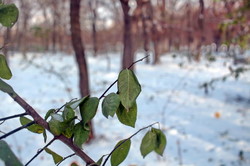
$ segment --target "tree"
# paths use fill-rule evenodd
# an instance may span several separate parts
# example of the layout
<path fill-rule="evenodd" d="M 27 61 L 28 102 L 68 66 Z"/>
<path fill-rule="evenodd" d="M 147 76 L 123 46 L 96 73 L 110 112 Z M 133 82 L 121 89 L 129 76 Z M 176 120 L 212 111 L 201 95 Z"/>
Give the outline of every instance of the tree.
<path fill-rule="evenodd" d="M 134 43 L 132 37 L 133 39 L 132 22 L 132 17 L 129 12 L 130 11 L 129 0 L 120 0 L 121 6 L 122 6 L 123 16 L 124 23 L 123 28 L 123 42 L 124 46 L 123 50 L 122 67 L 124 69 L 128 68 L 130 64 L 132 64 L 134 60 L 134 49 L 133 47 Z"/>
<path fill-rule="evenodd" d="M 96 0 L 90 0 L 88 1 L 89 7 L 90 9 L 92 14 L 91 18 L 92 22 L 92 30 L 93 50 L 94 56 L 97 56 L 97 50 L 98 52 L 97 43 L 97 32 L 96 28 L 97 30 L 96 26 L 97 18 L 97 13 L 98 1 Z"/>
<path fill-rule="evenodd" d="M 79 79 L 80 95 L 83 97 L 90 94 L 89 89 L 88 73 L 86 60 L 85 58 L 85 54 L 84 47 L 81 36 L 80 16 L 80 4 L 81 0 L 71 0 L 70 3 L 70 23 L 71 27 L 70 29 L 71 33 L 72 45 L 74 49 L 77 62 L 79 71 Z M 94 139 L 93 130 L 93 124 L 92 126 L 90 121 L 91 130 L 90 141 L 93 137 Z"/>

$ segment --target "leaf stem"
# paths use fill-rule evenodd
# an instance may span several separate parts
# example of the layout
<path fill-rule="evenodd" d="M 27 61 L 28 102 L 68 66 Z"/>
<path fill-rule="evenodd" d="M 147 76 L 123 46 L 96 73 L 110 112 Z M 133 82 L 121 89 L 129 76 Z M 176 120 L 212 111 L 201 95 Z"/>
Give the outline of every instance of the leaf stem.
<path fill-rule="evenodd" d="M 65 160 L 77 154 L 74 153 L 72 154 L 67 156 L 63 158 L 64 159 L 60 161 L 56 166 L 58 166 Z"/>
<path fill-rule="evenodd" d="M 41 149 L 39 149 L 35 155 L 24 165 L 27 166 L 41 153 L 45 148 L 46 148 L 53 143 L 56 139 L 55 136 L 52 140 Z"/>
<path fill-rule="evenodd" d="M 114 85 L 115 84 L 119 81 L 118 80 L 117 78 L 105 91 L 99 98 L 99 100 L 105 96 L 105 95 Z M 144 60 L 145 59 L 149 57 L 149 55 L 146 56 L 138 60 L 133 62 L 128 68 L 129 69 L 134 65 L 139 62 Z"/>
<path fill-rule="evenodd" d="M 21 117 L 29 114 L 25 113 L 21 113 L 23 114 L 18 114 L 6 117 L 2 118 L 0 118 L 0 121 L 4 121 L 10 119 L 18 117 Z"/>
<path fill-rule="evenodd" d="M 121 146 L 123 144 L 129 140 L 143 130 L 147 129 L 147 128 L 151 127 L 156 124 L 159 124 L 159 122 L 156 122 L 140 129 L 132 135 L 126 139 L 125 139 L 111 151 L 105 160 L 102 166 L 106 166 L 105 165 L 109 158 L 115 150 Z"/>
<path fill-rule="evenodd" d="M 19 131 L 32 125 L 36 123 L 33 121 L 27 124 L 17 128 L 7 133 L 0 137 L 0 140 L 5 138 Z"/>

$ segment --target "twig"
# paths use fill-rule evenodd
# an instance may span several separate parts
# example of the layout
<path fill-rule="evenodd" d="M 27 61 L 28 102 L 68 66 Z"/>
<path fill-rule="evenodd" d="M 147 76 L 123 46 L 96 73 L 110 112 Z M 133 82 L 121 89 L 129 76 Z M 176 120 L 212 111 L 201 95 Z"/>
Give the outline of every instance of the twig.
<path fill-rule="evenodd" d="M 209 90 L 209 88 L 213 89 L 213 84 L 216 82 L 220 81 L 224 81 L 228 78 L 232 76 L 233 78 L 234 76 L 236 80 L 240 75 L 240 74 L 250 70 L 250 68 L 239 67 L 235 69 L 232 69 L 232 67 L 229 67 L 230 73 L 228 74 L 226 74 L 220 77 L 214 78 L 207 82 L 206 82 L 199 86 L 199 88 L 204 88 L 205 94 L 208 94 Z"/>
<path fill-rule="evenodd" d="M 118 80 L 117 78 L 105 91 L 99 98 L 99 100 L 105 96 L 105 95 L 114 85 L 115 84 L 119 81 Z M 146 56 L 132 63 L 128 68 L 129 69 L 134 65 L 139 62 L 144 60 L 145 59 L 149 57 L 149 55 Z"/>
<path fill-rule="evenodd" d="M 60 161 L 57 165 L 58 166 L 65 160 L 77 154 L 74 153 L 72 154 L 67 156 L 63 158 L 64 159 Z"/>
<path fill-rule="evenodd" d="M 135 64 L 141 61 L 142 61 L 150 56 L 151 55 L 148 55 L 132 63 L 128 68 L 129 69 Z"/>
<path fill-rule="evenodd" d="M 9 136 L 10 135 L 11 135 L 19 131 L 32 125 L 36 123 L 33 121 L 27 124 L 17 128 L 11 131 L 0 137 L 0 140 L 5 138 Z"/>
<path fill-rule="evenodd" d="M 147 126 L 140 129 L 135 133 L 126 139 L 125 139 L 111 151 L 105 160 L 102 166 L 106 166 L 105 165 L 109 158 L 115 150 L 121 146 L 123 144 L 129 140 L 143 130 L 147 129 L 148 128 L 153 126 L 154 125 L 159 123 L 160 122 L 156 122 L 152 124 Z"/>
<path fill-rule="evenodd" d="M 27 166 L 41 153 L 45 148 L 46 148 L 53 143 L 56 139 L 55 136 L 52 140 L 41 149 L 39 149 L 35 155 L 24 165 Z"/>
<path fill-rule="evenodd" d="M 180 142 L 178 139 L 176 143 L 177 143 L 178 150 L 179 162 L 180 166 L 182 166 L 183 162 L 182 161 L 182 155 Z"/>
<path fill-rule="evenodd" d="M 4 121 L 10 119 L 18 117 L 21 117 L 27 115 L 27 113 L 23 113 L 21 114 L 17 114 L 15 115 L 2 118 L 0 118 L 0 121 Z"/>
<path fill-rule="evenodd" d="M 71 93 L 68 91 L 66 90 L 71 88 L 67 85 L 68 83 L 67 84 L 68 80 L 64 78 L 67 78 L 63 76 L 62 75 L 62 74 L 56 71 L 51 68 L 49 69 L 41 65 L 37 64 L 34 62 L 30 60 L 27 60 L 27 63 L 34 66 L 35 67 L 42 70 L 47 73 L 52 74 L 58 78 L 64 85 L 65 89 L 67 92 L 70 98 L 72 98 Z"/>
<path fill-rule="evenodd" d="M 77 98 L 73 98 L 75 99 L 72 99 L 68 102 L 63 105 L 59 108 L 57 109 L 55 113 L 59 112 L 62 108 L 66 106 L 66 105 L 74 100 L 78 99 Z"/>

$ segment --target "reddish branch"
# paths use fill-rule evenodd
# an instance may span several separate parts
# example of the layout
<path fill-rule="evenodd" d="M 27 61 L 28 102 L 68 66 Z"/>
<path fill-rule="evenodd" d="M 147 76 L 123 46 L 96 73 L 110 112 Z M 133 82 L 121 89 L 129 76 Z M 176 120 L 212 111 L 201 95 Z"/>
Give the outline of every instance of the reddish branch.
<path fill-rule="evenodd" d="M 8 94 L 26 111 L 26 113 L 33 117 L 34 121 L 38 124 L 45 128 L 46 130 L 50 131 L 48 123 L 37 113 L 33 107 L 32 107 L 17 94 L 9 93 Z M 95 162 L 94 160 L 89 157 L 86 153 L 81 150 L 83 149 L 81 149 L 75 145 L 74 145 L 72 140 L 62 135 L 58 136 L 54 138 L 57 139 L 61 141 L 73 150 L 76 154 L 77 155 L 85 161 L 87 165 L 94 164 Z"/>

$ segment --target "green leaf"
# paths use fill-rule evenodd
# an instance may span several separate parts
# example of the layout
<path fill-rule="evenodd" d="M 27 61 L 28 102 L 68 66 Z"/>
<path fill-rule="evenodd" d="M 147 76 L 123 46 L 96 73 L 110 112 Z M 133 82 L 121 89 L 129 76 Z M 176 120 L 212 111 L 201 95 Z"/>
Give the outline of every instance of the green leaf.
<path fill-rule="evenodd" d="M 69 102 L 66 106 L 69 106 L 74 110 L 85 100 L 90 96 L 86 96 L 78 100 Z"/>
<path fill-rule="evenodd" d="M 126 69 L 121 71 L 118 77 L 118 89 L 121 102 L 124 107 L 128 110 L 132 107 L 136 99 L 140 93 L 141 91 L 141 87 L 135 75 L 132 70 Z"/>
<path fill-rule="evenodd" d="M 62 134 L 68 138 L 71 138 L 73 134 L 74 128 L 74 121 L 71 121 L 68 125 L 66 129 L 65 128 L 65 132 L 64 130 Z"/>
<path fill-rule="evenodd" d="M 108 116 L 112 116 L 112 118 L 119 107 L 120 103 L 120 100 L 119 95 L 118 95 L 115 93 L 111 93 L 105 97 L 102 103 L 102 112 L 105 117 L 108 118 Z"/>
<path fill-rule="evenodd" d="M 158 129 L 152 128 L 152 132 L 156 133 L 157 139 L 157 145 L 155 149 L 155 152 L 160 155 L 162 156 L 166 146 L 167 142 L 167 141 L 166 137 L 162 131 Z"/>
<path fill-rule="evenodd" d="M 0 161 L 2 161 L 5 163 L 2 165 L 11 166 L 23 166 L 23 165 L 18 159 L 11 149 L 10 147 L 5 141 L 1 140 L 0 141 Z"/>
<path fill-rule="evenodd" d="M 116 147 L 119 146 L 112 154 L 111 157 L 111 166 L 117 166 L 125 160 L 127 156 L 130 149 L 131 144 L 131 140 L 130 139 L 125 142 L 124 142 L 124 140 L 119 141 L 116 145 Z M 125 143 L 121 144 L 123 142 Z"/>
<path fill-rule="evenodd" d="M 45 150 L 48 154 L 52 155 L 55 165 L 56 164 L 62 161 L 63 159 L 63 157 L 59 155 L 50 149 L 49 148 L 45 148 Z"/>
<path fill-rule="evenodd" d="M 79 147 L 81 147 L 83 143 L 87 141 L 89 137 L 89 132 L 90 131 L 86 130 L 85 129 L 81 123 L 80 122 L 76 124 L 74 128 L 74 144 L 78 146 Z"/>
<path fill-rule="evenodd" d="M 46 143 L 47 139 L 46 129 L 45 131 L 44 129 L 43 135 L 44 139 L 44 143 Z"/>
<path fill-rule="evenodd" d="M 128 126 L 135 127 L 135 125 L 137 117 L 137 105 L 135 102 L 134 104 L 129 110 L 128 112 L 121 104 L 119 107 L 116 113 L 117 116 L 119 121 L 123 124 Z"/>
<path fill-rule="evenodd" d="M 52 116 L 50 115 L 56 112 L 56 110 L 55 109 L 51 109 L 49 110 L 48 110 L 45 116 L 45 121 L 50 117 L 48 116 Z"/>
<path fill-rule="evenodd" d="M 64 109 L 63 113 L 62 114 L 64 121 L 72 121 L 70 120 L 74 119 L 75 115 L 75 113 L 73 109 L 69 106 L 65 106 Z"/>
<path fill-rule="evenodd" d="M 89 122 L 95 115 L 98 107 L 99 101 L 100 100 L 96 97 L 90 97 L 92 98 L 88 98 L 85 100 L 80 105 L 80 112 L 82 119 L 83 123 L 85 124 Z"/>
<path fill-rule="evenodd" d="M 143 137 L 140 148 L 141 156 L 142 154 L 143 158 L 151 152 L 155 150 L 157 147 L 157 136 L 155 132 L 149 131 L 148 131 L 144 137 Z"/>
<path fill-rule="evenodd" d="M 17 7 L 13 4 L 1 4 L 0 7 L 0 23 L 4 26 L 9 27 L 13 26 L 16 21 L 17 21 L 19 12 Z"/>
<path fill-rule="evenodd" d="M 37 124 L 34 124 L 26 128 L 28 129 L 28 130 L 34 133 L 38 133 L 39 134 L 43 133 L 45 129 L 41 126 Z M 23 125 L 25 125 L 33 121 L 25 117 L 20 117 L 20 123 Z"/>
<path fill-rule="evenodd" d="M 1 79 L 0 80 L 0 90 L 6 93 L 15 95 L 16 94 L 12 87 Z"/>
<path fill-rule="evenodd" d="M 65 129 L 66 125 L 67 124 L 63 123 L 63 119 L 61 115 L 57 114 L 52 114 L 51 117 L 52 117 L 50 121 L 47 123 L 49 123 L 50 131 L 56 136 L 60 135 Z"/>
<path fill-rule="evenodd" d="M 0 76 L 1 78 L 9 80 L 12 76 L 12 74 L 10 69 L 7 63 L 6 59 L 4 55 L 0 54 Z M 1 9 L 1 5 L 0 7 Z"/>

